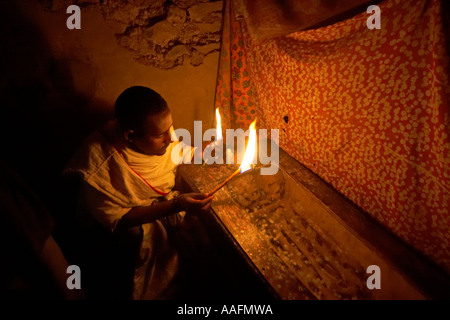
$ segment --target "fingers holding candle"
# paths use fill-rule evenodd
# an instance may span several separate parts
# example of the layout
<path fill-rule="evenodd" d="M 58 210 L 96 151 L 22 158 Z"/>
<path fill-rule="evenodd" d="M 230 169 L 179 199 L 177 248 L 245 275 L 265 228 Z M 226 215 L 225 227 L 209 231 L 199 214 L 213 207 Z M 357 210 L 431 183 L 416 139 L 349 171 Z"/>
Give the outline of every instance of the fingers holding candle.
<path fill-rule="evenodd" d="M 205 194 L 201 193 L 186 193 L 178 196 L 179 207 L 184 211 L 196 211 L 200 209 L 205 210 L 210 207 L 212 200 L 212 195 Z"/>

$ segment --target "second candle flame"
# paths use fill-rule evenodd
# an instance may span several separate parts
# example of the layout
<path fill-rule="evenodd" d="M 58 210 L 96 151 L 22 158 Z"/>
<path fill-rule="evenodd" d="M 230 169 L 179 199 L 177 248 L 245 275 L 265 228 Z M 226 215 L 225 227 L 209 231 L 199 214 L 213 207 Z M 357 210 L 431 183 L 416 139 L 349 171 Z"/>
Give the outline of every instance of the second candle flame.
<path fill-rule="evenodd" d="M 217 109 L 216 107 L 216 136 L 217 134 L 216 140 L 221 140 L 223 138 L 222 135 L 221 118 L 218 107 Z"/>
<path fill-rule="evenodd" d="M 239 168 L 240 168 L 240 173 L 242 173 L 252 168 L 252 166 L 253 160 L 256 154 L 256 119 L 251 123 L 250 128 L 249 139 L 243 160 Z"/>

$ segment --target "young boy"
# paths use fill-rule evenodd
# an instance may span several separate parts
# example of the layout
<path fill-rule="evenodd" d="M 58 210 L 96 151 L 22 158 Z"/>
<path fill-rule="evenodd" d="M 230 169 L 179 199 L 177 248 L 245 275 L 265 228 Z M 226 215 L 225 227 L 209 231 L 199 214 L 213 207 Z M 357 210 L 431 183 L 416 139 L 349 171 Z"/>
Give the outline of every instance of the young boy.
<path fill-rule="evenodd" d="M 115 105 L 116 120 L 90 135 L 73 158 L 64 172 L 69 173 L 80 173 L 82 178 L 81 211 L 89 213 L 85 218 L 92 218 L 114 235 L 138 228 L 142 233 L 137 261 L 135 265 L 132 294 L 132 299 L 155 299 L 164 298 L 164 293 L 177 272 L 178 264 L 178 256 L 169 243 L 166 227 L 168 218 L 175 220 L 180 218 L 179 212 L 206 210 L 210 207 L 212 198 L 200 193 L 192 193 L 180 194 L 174 190 L 176 170 L 179 164 L 172 161 L 171 153 L 175 145 L 182 142 L 172 141 L 173 129 L 172 115 L 165 100 L 153 90 L 142 86 L 136 86 L 126 89 L 117 99 Z M 190 157 L 194 151 L 192 147 Z"/>

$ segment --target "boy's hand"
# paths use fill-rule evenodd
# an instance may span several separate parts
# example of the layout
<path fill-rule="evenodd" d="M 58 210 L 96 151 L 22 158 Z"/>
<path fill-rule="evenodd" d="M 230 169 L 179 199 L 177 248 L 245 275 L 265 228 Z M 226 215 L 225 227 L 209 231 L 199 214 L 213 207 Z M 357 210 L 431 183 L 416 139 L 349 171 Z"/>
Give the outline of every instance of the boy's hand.
<path fill-rule="evenodd" d="M 207 196 L 207 194 L 199 193 L 187 193 L 183 194 L 180 194 L 178 197 L 179 206 L 181 210 L 186 211 L 193 211 L 206 210 L 210 208 L 212 201 L 213 196 Z"/>

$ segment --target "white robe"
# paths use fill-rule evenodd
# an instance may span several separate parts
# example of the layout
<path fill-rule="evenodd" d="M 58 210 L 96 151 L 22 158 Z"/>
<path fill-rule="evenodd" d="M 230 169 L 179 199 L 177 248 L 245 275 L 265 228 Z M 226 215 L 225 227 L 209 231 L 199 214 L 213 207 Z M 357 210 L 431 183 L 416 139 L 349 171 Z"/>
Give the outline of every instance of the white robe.
<path fill-rule="evenodd" d="M 194 147 L 190 153 L 185 153 L 174 163 L 171 156 L 174 147 L 183 142 L 173 141 L 162 156 L 150 156 L 139 153 L 126 147 L 115 123 L 106 126 L 101 130 L 93 132 L 83 143 L 66 168 L 64 173 L 78 173 L 89 186 L 84 192 L 84 199 L 89 211 L 97 221 L 112 231 L 116 229 L 118 222 L 131 208 L 138 206 L 149 206 L 163 196 L 148 185 L 164 193 L 167 200 L 171 199 L 174 195 L 175 176 L 178 165 L 192 158 Z M 159 221 L 142 225 L 144 235 L 140 250 L 140 260 L 135 271 L 133 299 L 158 299 L 176 273 L 178 265 L 178 259 L 175 251 L 170 247 L 164 225 Z M 95 192 L 89 191 L 93 188 Z"/>

